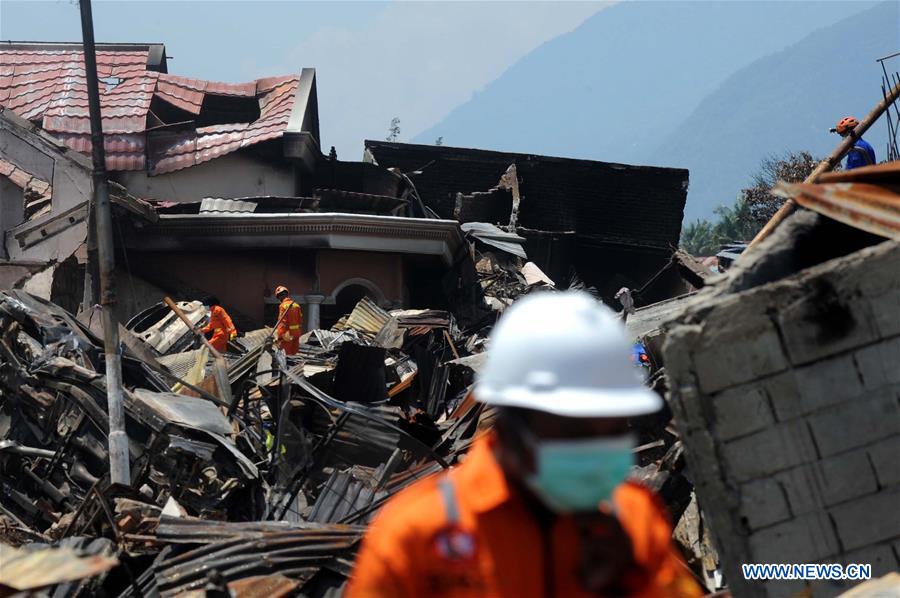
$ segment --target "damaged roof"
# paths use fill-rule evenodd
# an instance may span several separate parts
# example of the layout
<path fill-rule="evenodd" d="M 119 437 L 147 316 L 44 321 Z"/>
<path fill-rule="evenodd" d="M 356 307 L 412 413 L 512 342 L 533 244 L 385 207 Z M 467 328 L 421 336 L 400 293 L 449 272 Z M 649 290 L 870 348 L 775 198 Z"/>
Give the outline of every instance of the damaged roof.
<path fill-rule="evenodd" d="M 152 45 L 115 45 L 99 44 L 97 60 L 107 164 L 110 171 L 146 170 L 151 174 L 161 174 L 186 168 L 261 142 L 278 138 L 287 130 L 301 75 L 270 77 L 240 84 L 212 82 L 172 75 L 165 72 L 164 49 L 162 63 L 154 63 L 159 51 Z M 51 133 L 70 147 L 85 154 L 91 153 L 90 127 L 83 53 L 77 44 L 29 44 L 5 43 L 0 46 L 0 104 Z"/>
<path fill-rule="evenodd" d="M 365 140 L 366 159 L 387 168 L 396 167 L 408 174 L 424 201 L 444 218 L 452 218 L 457 193 L 468 194 L 496 187 L 511 164 L 515 164 L 520 183 L 521 203 L 519 222 L 523 227 L 549 231 L 576 231 L 580 245 L 615 244 L 665 249 L 678 245 L 688 184 L 688 171 L 683 169 L 637 166 L 596 161 L 443 146 L 421 145 Z"/>
<path fill-rule="evenodd" d="M 835 220 L 870 233 L 900 241 L 900 162 L 894 161 L 840 172 L 827 173 L 819 177 L 816 183 L 796 183 L 778 182 L 774 190 L 775 194 L 785 198 L 792 198 L 802 206 Z"/>

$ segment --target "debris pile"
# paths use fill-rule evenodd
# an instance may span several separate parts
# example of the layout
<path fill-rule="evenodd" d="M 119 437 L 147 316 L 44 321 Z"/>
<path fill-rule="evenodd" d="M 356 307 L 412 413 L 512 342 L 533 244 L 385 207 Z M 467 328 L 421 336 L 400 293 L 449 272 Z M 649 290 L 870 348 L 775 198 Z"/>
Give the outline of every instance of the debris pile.
<path fill-rule="evenodd" d="M 491 326 L 513 299 L 526 293 L 551 290 L 557 286 L 530 261 L 508 232 L 472 229 L 471 253 L 484 301 L 468 310 L 481 316 L 462 325 L 454 313 L 430 309 L 385 310 L 366 297 L 329 330 L 311 330 L 302 337 L 299 353 L 288 356 L 274 347 L 272 329 L 254 330 L 230 342 L 226 357 L 228 389 L 218 387 L 215 360 L 196 341 L 188 324 L 161 305 L 137 314 L 123 329 L 123 381 L 132 475 L 130 487 L 108 484 L 106 389 L 102 344 L 86 326 L 58 306 L 18 290 L 0 293 L 0 540 L 27 552 L 72 545 L 83 549 L 70 559 L 99 555 L 109 567 L 75 588 L 74 594 L 180 595 L 186 592 L 241 592 L 266 587 L 271 595 L 323 595 L 342 587 L 351 570 L 359 539 L 381 505 L 411 483 L 454 464 L 479 431 L 490 425 L 491 413 L 470 394 L 476 372 L 483 364 Z M 666 414 L 634 423 L 642 438 L 637 476 L 661 493 L 677 519 L 686 512 L 682 533 L 701 564 L 708 561 L 690 481 L 684 476 L 683 450 Z M 178 304 L 194 327 L 208 317 L 200 302 Z M 87 551 L 92 540 L 105 542 Z M 61 583 L 49 576 L 44 585 Z"/>

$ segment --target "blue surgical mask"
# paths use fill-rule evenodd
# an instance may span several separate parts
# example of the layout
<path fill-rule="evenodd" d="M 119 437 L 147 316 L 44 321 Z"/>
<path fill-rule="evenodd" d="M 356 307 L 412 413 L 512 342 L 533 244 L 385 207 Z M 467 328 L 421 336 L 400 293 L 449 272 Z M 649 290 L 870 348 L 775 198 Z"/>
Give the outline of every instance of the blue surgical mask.
<path fill-rule="evenodd" d="M 602 502 L 610 499 L 616 487 L 625 480 L 635 462 L 633 452 L 635 437 L 630 434 L 620 436 L 573 440 L 542 440 L 535 438 L 531 442 L 536 461 L 536 472 L 525 477 L 525 483 L 551 510 L 561 513 L 595 511 Z"/>

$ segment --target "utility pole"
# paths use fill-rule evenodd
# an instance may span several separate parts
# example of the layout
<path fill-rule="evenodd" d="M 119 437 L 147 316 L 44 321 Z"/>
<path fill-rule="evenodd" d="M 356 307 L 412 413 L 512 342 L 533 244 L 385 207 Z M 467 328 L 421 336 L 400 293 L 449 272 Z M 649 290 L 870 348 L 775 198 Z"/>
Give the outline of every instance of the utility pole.
<path fill-rule="evenodd" d="M 105 155 L 97 74 L 95 44 L 90 0 L 79 0 L 83 40 L 84 59 L 91 129 L 93 171 L 95 236 L 98 250 L 101 314 L 104 338 L 109 427 L 108 442 L 111 484 L 131 485 L 128 436 L 126 435 L 121 374 L 121 360 L 119 349 L 118 323 L 113 312 L 116 298 L 113 284 L 114 268 L 114 252 L 108 181 L 105 165 Z"/>

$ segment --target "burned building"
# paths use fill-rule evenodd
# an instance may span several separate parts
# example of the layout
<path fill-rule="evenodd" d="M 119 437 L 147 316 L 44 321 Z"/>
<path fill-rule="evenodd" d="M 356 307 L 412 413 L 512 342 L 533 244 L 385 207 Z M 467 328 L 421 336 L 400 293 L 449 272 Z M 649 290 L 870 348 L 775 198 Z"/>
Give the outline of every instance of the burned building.
<path fill-rule="evenodd" d="M 527 255 L 557 283 L 566 283 L 575 272 L 585 283 L 597 287 L 605 300 L 611 300 L 619 288 L 644 289 L 637 302 L 645 305 L 688 291 L 677 269 L 670 267 L 673 251 L 678 245 L 688 185 L 688 171 L 679 169 L 638 166 L 545 156 L 366 140 L 365 159 L 380 166 L 398 169 L 414 186 L 424 203 L 441 218 L 454 218 L 462 222 L 479 221 L 515 226 L 518 234 L 525 238 Z"/>

